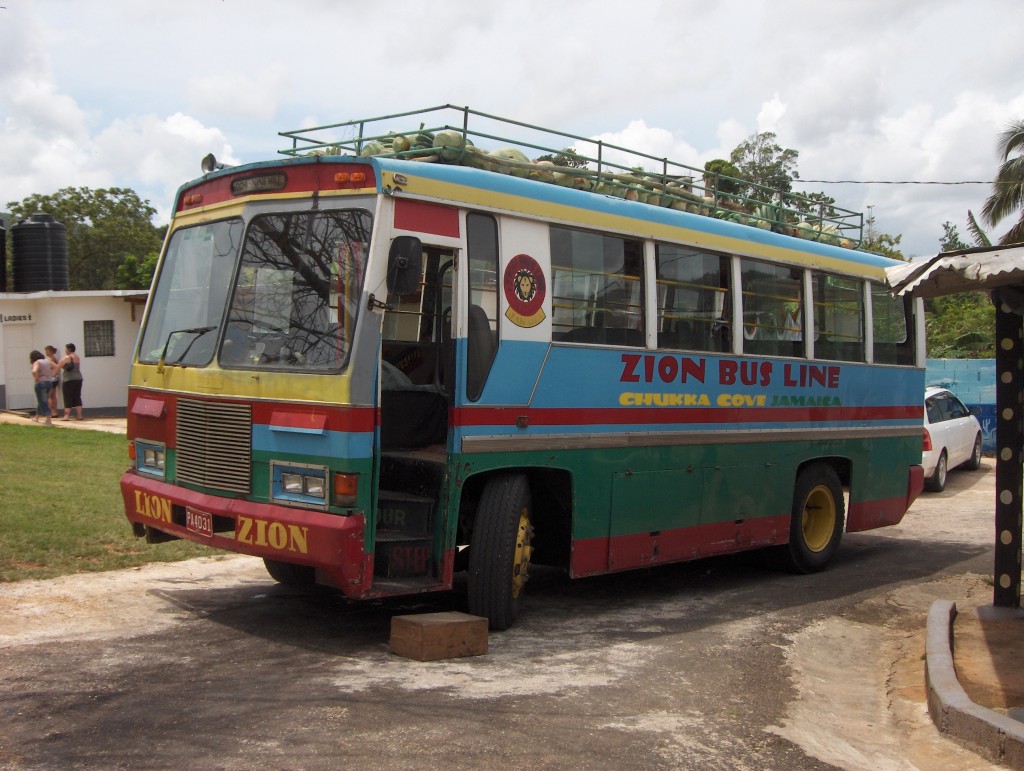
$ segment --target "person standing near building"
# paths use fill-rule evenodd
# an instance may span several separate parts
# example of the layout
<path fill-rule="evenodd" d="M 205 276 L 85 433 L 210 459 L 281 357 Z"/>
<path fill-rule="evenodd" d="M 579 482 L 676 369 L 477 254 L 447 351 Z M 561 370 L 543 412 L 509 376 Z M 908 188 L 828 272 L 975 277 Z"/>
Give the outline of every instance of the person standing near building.
<path fill-rule="evenodd" d="M 59 414 L 58 399 L 58 392 L 60 381 L 60 370 L 58 362 L 57 351 L 56 347 L 48 344 L 44 349 L 45 356 L 52 366 L 53 372 L 52 387 L 50 391 L 48 403 L 51 415 L 55 417 Z"/>
<path fill-rule="evenodd" d="M 34 383 L 34 389 L 37 400 L 37 407 L 34 421 L 38 422 L 40 417 L 45 417 L 45 425 L 52 425 L 52 421 L 49 406 L 49 393 L 52 388 L 53 369 L 48 359 L 37 349 L 30 352 L 30 360 Z"/>
<path fill-rule="evenodd" d="M 76 352 L 76 346 L 72 343 L 68 343 L 65 347 L 65 356 L 60 359 L 58 366 L 61 371 L 62 383 L 62 392 L 64 403 L 64 413 L 63 420 L 71 420 L 71 413 L 74 409 L 78 420 L 83 420 L 83 407 L 81 395 L 83 383 L 83 378 L 80 367 L 80 358 Z"/>

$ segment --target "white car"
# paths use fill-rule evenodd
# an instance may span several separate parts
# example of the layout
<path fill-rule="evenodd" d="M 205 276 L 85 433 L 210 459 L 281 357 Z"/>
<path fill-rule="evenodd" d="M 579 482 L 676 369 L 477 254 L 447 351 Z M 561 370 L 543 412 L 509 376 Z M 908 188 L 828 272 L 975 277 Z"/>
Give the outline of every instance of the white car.
<path fill-rule="evenodd" d="M 945 388 L 927 387 L 925 393 L 923 464 L 925 477 L 925 489 L 934 492 L 942 491 L 945 487 L 948 471 L 960 466 L 973 471 L 980 467 L 982 451 L 982 435 L 979 421 L 955 395 Z"/>

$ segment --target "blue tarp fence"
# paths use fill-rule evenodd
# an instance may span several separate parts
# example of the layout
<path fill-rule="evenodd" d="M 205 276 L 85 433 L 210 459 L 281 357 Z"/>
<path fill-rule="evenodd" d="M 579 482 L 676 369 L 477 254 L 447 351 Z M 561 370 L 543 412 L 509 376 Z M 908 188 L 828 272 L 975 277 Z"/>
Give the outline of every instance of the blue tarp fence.
<path fill-rule="evenodd" d="M 994 454 L 996 446 L 996 367 L 994 359 L 961 360 L 957 359 L 926 359 L 926 385 L 945 387 L 957 395 L 977 418 L 981 424 L 983 435 L 983 451 L 988 455 Z"/>

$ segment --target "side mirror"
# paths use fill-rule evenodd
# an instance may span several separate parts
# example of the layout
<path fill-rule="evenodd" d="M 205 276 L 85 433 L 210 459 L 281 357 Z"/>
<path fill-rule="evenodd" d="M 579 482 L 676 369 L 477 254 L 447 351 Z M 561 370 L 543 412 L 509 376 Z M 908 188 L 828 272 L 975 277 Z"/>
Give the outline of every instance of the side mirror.
<path fill-rule="evenodd" d="M 402 295 L 414 293 L 418 288 L 422 273 L 422 243 L 416 236 L 396 236 L 390 247 L 387 272 L 387 289 L 389 294 Z"/>

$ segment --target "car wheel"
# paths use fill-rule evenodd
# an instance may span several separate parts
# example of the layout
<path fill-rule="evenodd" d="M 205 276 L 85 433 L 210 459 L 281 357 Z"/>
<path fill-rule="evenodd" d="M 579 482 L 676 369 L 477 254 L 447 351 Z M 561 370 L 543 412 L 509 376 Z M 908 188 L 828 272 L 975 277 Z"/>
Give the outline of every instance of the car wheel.
<path fill-rule="evenodd" d="M 948 461 L 946 451 L 942 450 L 933 473 L 925 482 L 925 488 L 931 492 L 941 492 L 945 488 L 948 469 Z"/>
<path fill-rule="evenodd" d="M 981 467 L 982 449 L 982 438 L 980 433 L 976 437 L 972 453 L 968 461 L 964 463 L 964 468 L 968 470 L 977 470 Z"/>

